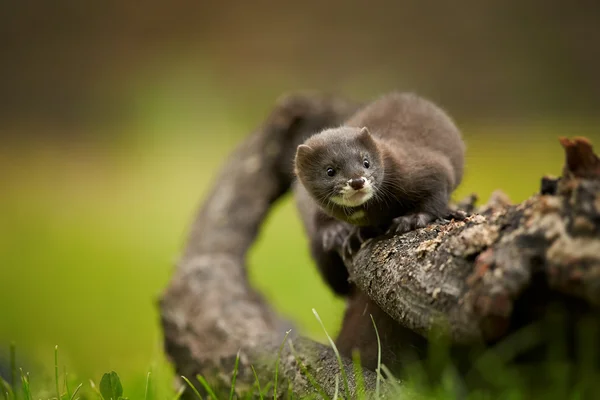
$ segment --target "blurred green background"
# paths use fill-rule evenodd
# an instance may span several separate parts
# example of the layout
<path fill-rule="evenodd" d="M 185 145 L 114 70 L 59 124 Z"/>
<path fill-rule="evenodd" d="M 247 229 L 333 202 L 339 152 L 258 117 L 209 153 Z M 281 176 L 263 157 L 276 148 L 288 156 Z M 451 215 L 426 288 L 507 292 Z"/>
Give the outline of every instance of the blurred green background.
<path fill-rule="evenodd" d="M 314 88 L 366 100 L 392 89 L 416 91 L 445 107 L 463 130 L 468 146 L 467 172 L 456 198 L 476 191 L 484 201 L 494 189 L 503 189 L 516 202 L 537 191 L 542 174 L 559 174 L 563 159 L 557 136 L 586 135 L 598 146 L 597 111 L 600 105 L 600 3 L 588 1 L 581 4 L 541 1 L 437 2 L 425 1 L 327 2 L 308 0 L 298 3 L 177 1 L 173 2 L 59 1 L 2 2 L 0 6 L 0 139 L 0 361 L 5 360 L 10 341 L 16 341 L 20 363 L 38 373 L 38 386 L 52 373 L 54 344 L 60 345 L 61 364 L 85 381 L 113 368 L 121 374 L 126 388 L 142 388 L 149 368 L 167 369 L 159 378 L 166 389 L 172 382 L 164 359 L 156 302 L 171 273 L 194 213 L 231 149 L 262 122 L 281 93 Z M 333 297 L 321 282 L 311 262 L 303 232 L 289 197 L 275 206 L 250 257 L 250 279 L 278 310 L 296 322 L 299 330 L 320 341 L 325 338 L 310 310 L 315 306 L 331 333 L 337 332 L 344 302 Z"/>

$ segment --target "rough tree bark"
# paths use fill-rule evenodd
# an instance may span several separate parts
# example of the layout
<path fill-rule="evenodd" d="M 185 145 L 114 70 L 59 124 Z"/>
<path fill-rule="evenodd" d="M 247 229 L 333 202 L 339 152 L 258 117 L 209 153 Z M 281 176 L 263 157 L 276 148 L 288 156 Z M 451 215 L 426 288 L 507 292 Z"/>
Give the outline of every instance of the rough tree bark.
<path fill-rule="evenodd" d="M 352 281 L 396 323 L 426 337 L 432 330 L 446 329 L 455 344 L 489 343 L 498 340 L 516 327 L 515 315 L 523 315 L 518 300 L 539 282 L 544 282 L 544 296 L 538 296 L 536 304 L 544 306 L 554 293 L 576 298 L 588 308 L 600 307 L 600 163 L 585 140 L 565 141 L 567 160 L 561 181 L 545 180 L 543 191 L 552 193 L 536 195 L 516 206 L 502 201 L 491 202 L 464 220 L 438 223 L 408 234 L 379 237 L 365 242 L 357 253 L 345 259 Z M 271 205 L 291 187 L 292 161 L 296 145 L 313 132 L 340 123 L 359 106 L 342 98 L 313 94 L 289 95 L 278 101 L 268 119 L 229 158 L 216 180 L 212 191 L 196 217 L 185 250 L 172 279 L 160 302 L 165 348 L 179 375 L 191 377 L 201 373 L 218 387 L 229 388 L 236 353 L 240 352 L 240 368 L 236 386 L 242 391 L 255 383 L 250 365 L 256 367 L 260 376 L 272 379 L 276 353 L 290 325 L 275 314 L 261 296 L 248 285 L 245 258 Z M 283 346 L 279 368 L 281 378 L 288 381 L 295 393 L 315 392 L 301 368 L 305 367 L 329 396 L 333 394 L 335 377 L 340 371 L 331 348 L 290 334 L 291 345 Z M 353 394 L 356 390 L 350 360 L 343 359 Z M 375 373 L 365 370 L 366 388 L 374 387 Z"/>

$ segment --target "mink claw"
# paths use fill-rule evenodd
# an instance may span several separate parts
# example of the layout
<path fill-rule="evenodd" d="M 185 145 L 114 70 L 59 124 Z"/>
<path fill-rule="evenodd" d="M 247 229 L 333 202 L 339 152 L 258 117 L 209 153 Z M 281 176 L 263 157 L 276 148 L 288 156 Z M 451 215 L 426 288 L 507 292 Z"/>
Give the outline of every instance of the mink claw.
<path fill-rule="evenodd" d="M 451 221 L 451 220 L 462 221 L 466 219 L 468 214 L 465 211 L 461 210 L 452 210 L 454 211 L 449 211 L 443 218 L 443 219 Z"/>
<path fill-rule="evenodd" d="M 416 213 L 394 218 L 388 232 L 402 234 L 418 229 L 426 227 L 428 224 L 434 220 L 434 218 L 432 215 L 425 213 Z"/>
<path fill-rule="evenodd" d="M 363 242 L 360 233 L 360 229 L 354 228 L 346 238 L 343 244 L 342 249 L 342 256 L 344 259 L 351 258 L 360 248 Z"/>
<path fill-rule="evenodd" d="M 351 258 L 361 247 L 363 243 L 372 238 L 377 236 L 382 233 L 379 229 L 371 227 L 367 227 L 353 226 L 344 243 L 342 250 L 344 258 Z"/>

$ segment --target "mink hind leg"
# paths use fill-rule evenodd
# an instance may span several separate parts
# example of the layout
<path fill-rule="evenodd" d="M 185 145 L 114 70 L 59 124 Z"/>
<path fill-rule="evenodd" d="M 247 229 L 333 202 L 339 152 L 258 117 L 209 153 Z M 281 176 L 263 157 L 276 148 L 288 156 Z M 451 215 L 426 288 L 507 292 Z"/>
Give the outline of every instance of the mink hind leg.
<path fill-rule="evenodd" d="M 354 350 L 358 351 L 360 355 L 361 365 L 366 368 L 373 370 L 377 368 L 379 354 L 377 336 L 373 323 L 374 321 L 380 339 L 381 347 L 381 361 L 391 370 L 394 375 L 400 375 L 415 361 L 422 360 L 426 357 L 428 344 L 425 338 L 398 323 L 384 311 L 364 293 L 354 286 L 348 301 L 341 329 L 335 342 L 338 349 L 342 355 L 351 358 Z"/>

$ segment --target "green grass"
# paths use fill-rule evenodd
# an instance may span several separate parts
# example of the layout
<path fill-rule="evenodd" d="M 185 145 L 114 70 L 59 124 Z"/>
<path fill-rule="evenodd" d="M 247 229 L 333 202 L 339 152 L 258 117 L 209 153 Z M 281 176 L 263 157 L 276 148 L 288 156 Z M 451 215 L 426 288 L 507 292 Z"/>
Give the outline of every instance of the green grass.
<path fill-rule="evenodd" d="M 144 399 L 149 381 L 149 398 L 171 398 L 176 395 L 172 387 L 173 371 L 164 359 L 156 300 L 167 284 L 196 208 L 213 183 L 214 175 L 232 148 L 254 125 L 247 121 L 206 115 L 201 124 L 196 116 L 196 126 L 180 126 L 169 136 L 156 134 L 158 127 L 167 127 L 170 116 L 157 117 L 158 122 L 150 122 L 142 128 L 154 126 L 155 131 L 132 135 L 123 141 L 79 143 L 16 142 L 0 149 L 0 207 L 3 211 L 0 227 L 0 362 L 11 365 L 10 342 L 15 340 L 19 352 L 14 365 L 31 372 L 31 379 L 9 378 L 11 387 L 25 386 L 38 398 L 56 397 L 56 391 L 69 392 L 83 382 L 78 395 L 88 392 L 90 379 L 99 379 L 105 371 L 118 370 L 127 397 Z M 282 314 L 292 319 L 302 333 L 326 344 L 327 336 L 311 310 L 316 308 L 328 333 L 335 337 L 342 317 L 343 301 L 334 297 L 322 283 L 310 259 L 306 240 L 292 202 L 287 197 L 275 205 L 249 257 L 251 281 Z M 556 136 L 586 134 L 600 147 L 600 136 L 591 130 L 550 127 L 501 130 L 474 126 L 464 128 L 468 144 L 467 172 L 463 183 L 456 194 L 458 198 L 476 191 L 484 201 L 494 189 L 502 188 L 517 202 L 538 190 L 540 177 L 546 173 L 560 174 L 563 158 Z M 52 350 L 57 343 L 60 347 L 60 361 L 53 360 Z M 345 392 L 344 381 L 340 379 L 340 396 Z M 66 364 L 71 371 L 65 379 L 63 369 Z M 62 377 L 61 385 L 57 386 L 57 376 Z"/>
<path fill-rule="evenodd" d="M 288 330 L 286 333 L 278 350 L 276 362 L 275 366 L 274 383 L 273 388 L 274 398 L 277 398 L 277 391 L 279 380 L 279 374 L 278 376 L 279 368 L 279 363 L 281 358 L 281 354 L 284 346 L 287 340 L 288 336 L 291 331 L 292 330 Z"/>
<path fill-rule="evenodd" d="M 342 359 L 340 354 L 334 341 L 328 333 L 325 327 L 316 310 L 312 309 L 315 316 L 322 328 L 325 333 L 330 345 L 333 350 L 338 362 L 339 368 L 341 373 L 341 377 L 344 385 L 345 393 L 344 391 L 345 396 L 350 396 L 350 393 L 348 379 L 346 372 L 344 368 Z"/>
<path fill-rule="evenodd" d="M 375 392 L 365 392 L 363 373 L 358 353 L 353 353 L 353 370 L 357 393 L 353 398 L 360 399 L 401 398 L 413 400 L 453 399 L 459 397 L 471 400 L 481 400 L 493 398 L 512 399 L 581 399 L 592 398 L 600 389 L 600 371 L 587 354 L 597 354 L 597 336 L 600 326 L 590 320 L 584 320 L 580 328 L 580 343 L 587 347 L 579 349 L 579 363 L 566 362 L 560 350 L 564 338 L 559 335 L 548 336 L 552 349 L 546 361 L 526 368 L 513 366 L 508 363 L 518 354 L 540 342 L 541 337 L 531 333 L 556 328 L 561 319 L 554 316 L 544 319 L 513 334 L 496 346 L 490 348 L 473 363 L 473 371 L 481 374 L 484 380 L 474 378 L 468 373 L 462 377 L 455 373 L 454 367 L 442 349 L 444 362 L 440 363 L 440 354 L 434 354 L 433 358 L 425 360 L 409 368 L 409 374 L 401 384 L 379 360 L 376 370 L 378 377 Z M 140 398 L 139 394 L 124 387 L 118 374 L 114 370 L 103 374 L 98 385 L 91 379 L 87 385 L 79 383 L 73 393 L 69 390 L 69 383 L 74 384 L 65 367 L 63 376 L 57 372 L 60 368 L 57 346 L 54 350 L 55 367 L 54 384 L 57 392 L 32 391 L 30 373 L 15 367 L 10 371 L 12 377 L 20 375 L 20 385 L 13 381 L 12 384 L 0 379 L 0 396 L 7 400 L 43 398 L 61 400 L 95 399 L 102 400 L 124 400 Z M 199 399 L 204 399 L 197 387 L 186 376 L 181 377 L 185 384 L 176 392 L 160 393 L 155 390 L 151 371 L 146 374 L 145 388 L 143 394 L 143 400 L 178 400 L 186 387 Z M 224 398 L 237 399 L 236 382 L 239 365 L 239 351 L 232 372 L 231 387 L 225 391 L 215 391 L 201 374 L 197 376 L 197 381 L 210 399 L 216 400 Z M 281 346 L 288 345 L 301 371 L 322 399 L 330 399 L 294 349 L 292 342 L 287 342 L 287 335 Z M 278 355 L 273 379 L 263 393 L 260 387 L 258 375 L 252 366 L 257 384 L 244 391 L 244 398 L 256 398 L 258 389 L 258 397 L 263 399 L 269 386 L 273 386 L 273 399 L 277 399 L 277 373 Z M 426 384 L 422 376 L 411 375 L 411 371 L 421 371 L 433 362 L 440 375 L 435 385 Z M 342 368 L 336 376 L 333 399 L 349 399 L 346 380 L 346 393 L 340 394 L 340 380 L 347 379 Z M 279 393 L 286 393 L 289 400 L 295 398 L 286 380 Z M 386 384 L 386 397 L 380 397 L 379 378 Z M 466 384 L 476 389 L 467 394 L 461 388 Z M 440 350 L 439 345 L 433 344 L 434 353 Z M 477 383 L 486 382 L 480 389 L 475 388 Z M 528 382 L 533 378 L 538 379 L 542 381 L 535 383 Z M 380 376 L 381 369 L 386 375 L 386 379 Z M 377 358 L 381 361 L 381 346 Z M 374 324 L 378 342 L 380 337 Z M 330 336 L 323 326 L 324 335 Z M 158 371 L 159 378 L 165 371 Z M 314 394 L 305 398 L 316 398 Z M 319 320 L 317 312 L 314 317 Z"/>
<path fill-rule="evenodd" d="M 377 341 L 378 351 L 377 367 L 375 371 L 376 373 L 376 380 L 375 397 L 379 399 L 380 391 L 380 387 L 382 375 L 381 370 L 382 361 L 381 356 L 382 349 L 381 348 L 381 343 L 378 329 L 374 320 L 373 316 L 371 314 L 371 318 Z"/>

